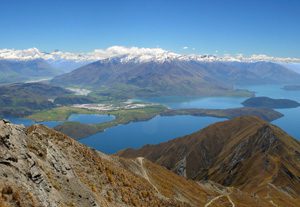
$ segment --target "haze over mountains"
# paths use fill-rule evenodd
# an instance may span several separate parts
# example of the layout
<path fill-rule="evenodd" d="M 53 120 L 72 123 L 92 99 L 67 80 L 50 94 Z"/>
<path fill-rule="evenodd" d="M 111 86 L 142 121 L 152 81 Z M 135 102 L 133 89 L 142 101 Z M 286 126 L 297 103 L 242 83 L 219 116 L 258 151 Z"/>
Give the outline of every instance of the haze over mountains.
<path fill-rule="evenodd" d="M 0 84 L 18 82 L 52 77 L 59 74 L 59 71 L 44 60 L 42 59 L 35 59 L 23 61 L 24 60 L 18 61 L 20 60 L 1 60 L 0 58 Z"/>
<path fill-rule="evenodd" d="M 300 73 L 300 63 L 296 63 L 298 62 L 294 63 L 281 63 L 283 66 L 288 68 L 298 73 Z"/>

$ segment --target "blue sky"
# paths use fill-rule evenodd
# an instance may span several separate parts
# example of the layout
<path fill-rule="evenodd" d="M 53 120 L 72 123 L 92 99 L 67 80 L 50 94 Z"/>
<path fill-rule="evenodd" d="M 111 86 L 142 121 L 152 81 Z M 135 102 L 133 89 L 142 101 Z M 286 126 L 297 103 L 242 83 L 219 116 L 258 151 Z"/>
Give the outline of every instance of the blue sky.
<path fill-rule="evenodd" d="M 80 52 L 90 51 L 96 48 L 104 48 L 115 45 L 146 47 L 159 47 L 181 53 L 235 54 L 240 53 L 247 55 L 260 53 L 269 55 L 287 57 L 300 57 L 300 0 L 294 0 L 180 0 L 109 0 L 105 1 L 77 0 L 1 0 L 0 9 L 0 48 L 8 48 L 23 49 L 33 47 L 46 51 L 57 49 L 65 51 Z M 189 48 L 184 50 L 185 45 Z"/>

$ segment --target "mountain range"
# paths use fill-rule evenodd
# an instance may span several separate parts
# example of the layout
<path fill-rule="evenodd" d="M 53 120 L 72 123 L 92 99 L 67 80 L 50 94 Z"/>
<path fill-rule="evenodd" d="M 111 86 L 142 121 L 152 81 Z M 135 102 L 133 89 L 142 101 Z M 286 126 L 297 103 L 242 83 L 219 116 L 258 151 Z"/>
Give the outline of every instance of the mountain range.
<path fill-rule="evenodd" d="M 281 130 L 255 117 L 241 117 L 234 120 L 215 124 L 199 132 L 155 146 L 146 146 L 140 150 L 126 150 L 118 154 L 126 158 L 113 155 L 106 155 L 83 145 L 63 134 L 41 125 L 35 125 L 28 128 L 11 124 L 6 121 L 0 121 L 0 206 L 6 207 L 17 206 L 115 206 L 203 206 L 208 207 L 241 206 L 248 207 L 256 206 L 261 207 L 284 206 L 299 207 L 299 157 L 300 147 L 299 142 L 290 137 Z"/>
<path fill-rule="evenodd" d="M 79 68 L 71 72 L 54 78 L 51 82 L 52 84 L 66 86 L 78 86 L 98 90 L 100 94 L 107 94 L 111 95 L 120 94 L 127 94 L 130 96 L 153 96 L 176 95 L 202 95 L 206 96 L 239 95 L 251 96 L 249 92 L 234 89 L 236 85 L 263 84 L 274 84 L 295 83 L 300 81 L 300 74 L 290 70 L 278 64 L 269 62 L 240 63 L 236 62 L 208 62 L 174 59 L 168 59 L 159 61 L 132 59 L 127 56 L 123 56 L 97 61 Z"/>
<path fill-rule="evenodd" d="M 36 59 L 23 61 L 13 60 L 1 60 L 0 58 L 0 84 L 11 83 L 16 82 L 20 82 L 40 79 L 52 77 L 59 74 L 57 70 L 44 60 L 42 59 Z"/>
<path fill-rule="evenodd" d="M 233 55 L 226 54 L 222 56 L 205 54 L 181 54 L 159 48 L 146 48 L 132 47 L 116 46 L 112 46 L 105 49 L 96 49 L 90 52 L 81 52 L 77 53 L 71 52 L 66 52 L 58 50 L 50 52 L 45 52 L 40 50 L 36 48 L 32 48 L 20 50 L 14 49 L 0 49 L 0 59 L 15 60 L 24 60 L 43 59 L 47 61 L 58 61 L 86 62 L 91 62 L 126 55 L 128 60 L 150 61 L 148 60 L 156 61 L 163 61 L 167 59 L 178 60 L 189 60 L 209 62 L 259 62 L 263 61 L 267 62 L 284 63 L 290 64 L 291 63 L 300 63 L 300 58 L 282 57 L 274 57 L 262 54 L 254 54 L 250 56 L 245 56 L 241 54 Z"/>
<path fill-rule="evenodd" d="M 220 95 L 243 95 L 248 94 L 244 91 L 234 91 L 232 86 L 243 84 L 258 84 L 295 83 L 300 81 L 300 75 L 286 68 L 283 64 L 290 65 L 290 62 L 299 62 L 300 60 L 293 58 L 276 58 L 263 55 L 253 55 L 249 57 L 241 56 L 233 56 L 197 55 L 185 55 L 179 54 L 159 48 L 145 48 L 113 46 L 103 50 L 99 49 L 92 52 L 84 53 L 78 53 L 64 52 L 57 50 L 49 53 L 41 51 L 35 48 L 23 50 L 5 49 L 0 49 L 0 84 L 34 80 L 46 78 L 52 78 L 57 75 L 64 74 L 55 78 L 51 83 L 62 85 L 70 85 L 81 86 L 100 89 L 100 92 L 104 94 L 122 94 L 133 91 L 131 96 L 140 95 Z"/>

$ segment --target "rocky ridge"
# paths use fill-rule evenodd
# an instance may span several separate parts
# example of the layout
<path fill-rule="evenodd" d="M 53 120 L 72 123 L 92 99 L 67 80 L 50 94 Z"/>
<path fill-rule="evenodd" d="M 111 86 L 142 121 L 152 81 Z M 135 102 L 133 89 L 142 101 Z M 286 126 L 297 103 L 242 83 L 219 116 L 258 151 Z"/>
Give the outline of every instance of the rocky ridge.
<path fill-rule="evenodd" d="M 128 149 L 117 153 L 121 156 L 129 158 L 133 158 L 142 156 L 173 171 L 178 174 L 193 180 L 200 181 L 209 180 L 224 186 L 237 188 L 242 191 L 249 193 L 256 197 L 268 199 L 278 206 L 298 206 L 300 197 L 300 146 L 299 142 L 288 135 L 280 129 L 256 117 L 240 117 L 227 121 L 214 124 L 196 133 L 180 138 L 156 145 L 147 145 L 139 149 Z"/>

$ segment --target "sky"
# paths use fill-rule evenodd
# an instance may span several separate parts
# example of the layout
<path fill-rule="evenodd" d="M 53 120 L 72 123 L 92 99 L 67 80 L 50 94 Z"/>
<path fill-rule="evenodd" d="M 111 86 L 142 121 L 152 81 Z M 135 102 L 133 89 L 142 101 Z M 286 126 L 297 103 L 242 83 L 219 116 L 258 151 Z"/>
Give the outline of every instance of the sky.
<path fill-rule="evenodd" d="M 8 48 L 23 49 L 35 47 L 43 51 L 52 51 L 56 49 L 73 52 L 85 52 L 100 48 L 105 48 L 115 45 L 145 47 L 158 47 L 180 53 L 211 54 L 242 54 L 246 55 L 257 54 L 265 54 L 280 57 L 300 57 L 300 0 L 294 0 L 110 0 L 104 1 L 98 0 L 1 0 L 0 9 L 0 48 Z"/>

